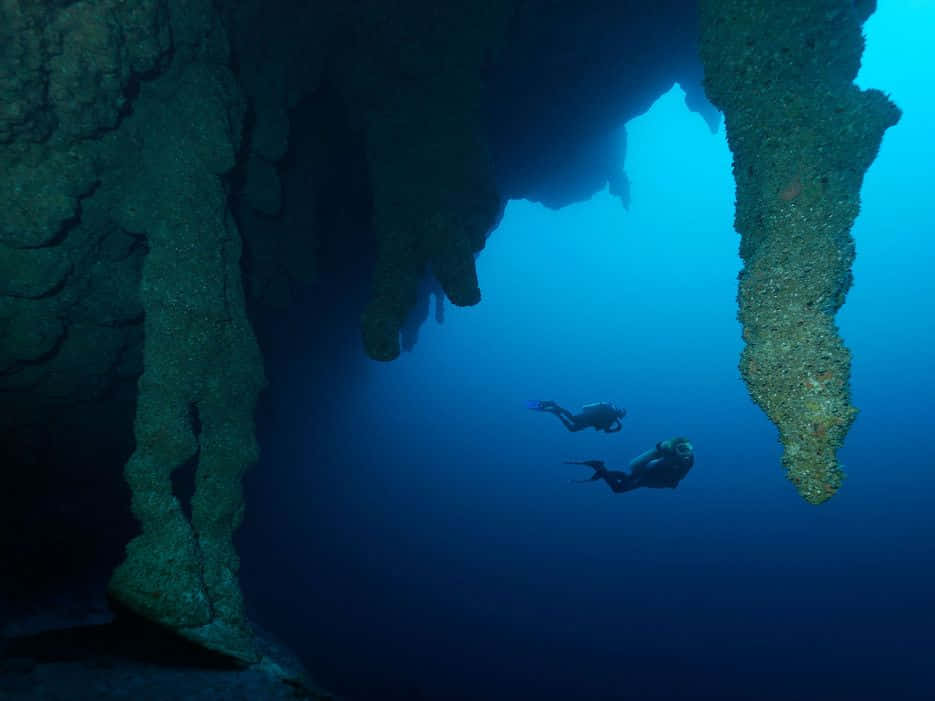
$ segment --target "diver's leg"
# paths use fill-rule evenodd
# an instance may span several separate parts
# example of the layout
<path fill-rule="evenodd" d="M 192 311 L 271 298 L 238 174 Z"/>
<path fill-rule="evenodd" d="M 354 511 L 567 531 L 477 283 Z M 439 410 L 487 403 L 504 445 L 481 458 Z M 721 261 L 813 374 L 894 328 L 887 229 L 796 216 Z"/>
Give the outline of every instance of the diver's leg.
<path fill-rule="evenodd" d="M 569 431 L 574 432 L 581 430 L 586 427 L 577 421 L 577 418 L 568 410 L 562 407 L 553 401 L 539 403 L 541 409 L 556 416 Z"/>
<path fill-rule="evenodd" d="M 589 427 L 589 425 L 581 421 L 579 416 L 573 414 L 568 410 L 560 406 L 556 405 L 556 415 L 570 432 L 576 432 Z"/>
<path fill-rule="evenodd" d="M 567 410 L 562 409 L 562 413 L 556 412 L 552 412 L 570 432 L 577 432 L 587 427 L 579 423 L 574 416 L 570 414 Z"/>
<path fill-rule="evenodd" d="M 601 475 L 614 493 L 620 493 L 630 491 L 638 487 L 638 481 L 634 479 L 626 472 L 613 470 L 613 471 L 607 470 Z"/>

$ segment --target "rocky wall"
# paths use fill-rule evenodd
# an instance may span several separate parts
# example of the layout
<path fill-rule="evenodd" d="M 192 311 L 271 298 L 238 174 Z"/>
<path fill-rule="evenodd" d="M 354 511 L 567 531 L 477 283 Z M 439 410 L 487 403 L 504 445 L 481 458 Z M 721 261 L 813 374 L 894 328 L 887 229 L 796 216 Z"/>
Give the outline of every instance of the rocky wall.
<path fill-rule="evenodd" d="M 55 431 L 47 419 L 62 407 L 85 412 L 88 425 L 100 420 L 118 385 L 138 378 L 132 454 L 124 471 L 132 492 L 132 510 L 142 529 L 111 581 L 111 596 L 130 608 L 208 647 L 245 661 L 257 661 L 236 578 L 238 563 L 231 539 L 242 514 L 241 473 L 256 459 L 252 412 L 263 378 L 260 356 L 246 317 L 240 273 L 240 238 L 229 211 L 225 174 L 233 168 L 242 140 L 244 99 L 229 66 L 228 39 L 211 2 L 199 0 L 85 0 L 78 2 L 36 3 L 7 1 L 0 4 L 0 164 L 0 387 L 4 404 L 4 431 L 31 428 L 39 438 Z M 192 458 L 198 463 L 189 522 L 172 490 L 169 474 Z M 104 471 L 94 463 L 70 465 L 72 470 Z M 25 453 L 10 469 L 30 461 Z M 100 458 L 114 458 L 103 446 Z"/>

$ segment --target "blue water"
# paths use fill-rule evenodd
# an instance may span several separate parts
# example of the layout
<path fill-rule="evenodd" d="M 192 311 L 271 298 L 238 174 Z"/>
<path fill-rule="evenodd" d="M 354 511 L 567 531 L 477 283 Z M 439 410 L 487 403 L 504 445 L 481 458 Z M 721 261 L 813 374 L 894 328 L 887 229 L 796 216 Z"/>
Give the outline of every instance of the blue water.
<path fill-rule="evenodd" d="M 861 412 L 841 454 L 848 476 L 840 493 L 820 508 L 804 503 L 782 475 L 776 431 L 748 397 L 736 366 L 742 344 L 735 306 L 738 235 L 732 230 L 733 186 L 726 140 L 685 109 L 678 85 L 627 127 L 632 206 L 627 213 L 607 192 L 555 213 L 531 202 L 513 201 L 477 262 L 484 301 L 470 309 L 447 308 L 444 325 L 427 322 L 414 349 L 389 365 L 365 361 L 352 323 L 321 335 L 292 320 L 308 348 L 270 372 L 290 382 L 259 420 L 265 456 L 248 480 L 249 510 L 243 532 L 243 581 L 256 615 L 298 649 L 323 683 L 354 698 L 500 699 L 725 698 L 785 699 L 930 698 L 935 675 L 935 561 L 935 462 L 929 445 L 933 399 L 933 186 L 935 95 L 929 39 L 935 29 L 933 3 L 884 2 L 866 26 L 868 45 L 859 85 L 884 89 L 904 111 L 865 180 L 862 213 L 853 231 L 858 247 L 854 286 L 837 320 L 853 356 L 853 397 Z M 602 483 L 570 484 L 589 473 L 562 460 L 598 458 L 618 467 L 659 440 L 679 434 L 692 438 L 697 463 L 678 489 L 614 494 Z M 553 399 L 571 408 L 597 400 L 612 400 L 629 410 L 621 434 L 567 433 L 553 417 L 524 409 L 527 399 Z"/>

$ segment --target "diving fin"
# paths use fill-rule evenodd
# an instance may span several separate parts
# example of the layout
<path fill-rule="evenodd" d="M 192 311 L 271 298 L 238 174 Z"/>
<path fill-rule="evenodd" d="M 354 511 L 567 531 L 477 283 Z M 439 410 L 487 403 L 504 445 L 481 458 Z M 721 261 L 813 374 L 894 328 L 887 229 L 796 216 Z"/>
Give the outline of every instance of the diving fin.
<path fill-rule="evenodd" d="M 565 464 L 569 464 L 584 465 L 590 467 L 595 471 L 593 475 L 587 479 L 577 480 L 571 480 L 572 483 L 584 483 L 592 481 L 596 481 L 602 479 L 606 472 L 606 467 L 604 462 L 599 460 L 588 460 L 584 461 L 565 461 Z"/>
<path fill-rule="evenodd" d="M 587 460 L 583 461 L 564 461 L 564 464 L 586 465 L 590 467 L 595 470 L 598 474 L 606 469 L 605 461 L 597 460 Z"/>

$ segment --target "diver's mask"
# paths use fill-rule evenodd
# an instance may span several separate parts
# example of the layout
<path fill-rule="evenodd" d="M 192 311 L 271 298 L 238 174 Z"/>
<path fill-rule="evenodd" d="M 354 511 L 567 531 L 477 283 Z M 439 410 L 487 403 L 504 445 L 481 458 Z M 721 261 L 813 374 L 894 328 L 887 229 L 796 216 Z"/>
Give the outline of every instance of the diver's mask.
<path fill-rule="evenodd" d="M 673 449 L 676 456 L 681 462 L 686 463 L 693 459 L 693 446 L 689 441 L 685 440 L 683 441 L 679 441 L 674 444 Z"/>

